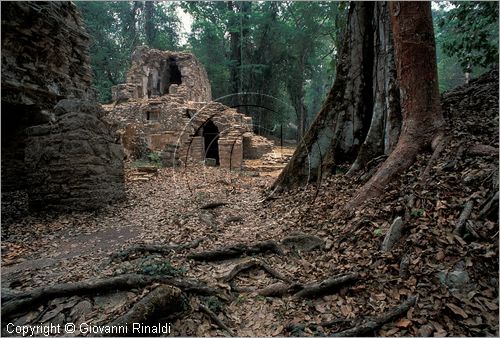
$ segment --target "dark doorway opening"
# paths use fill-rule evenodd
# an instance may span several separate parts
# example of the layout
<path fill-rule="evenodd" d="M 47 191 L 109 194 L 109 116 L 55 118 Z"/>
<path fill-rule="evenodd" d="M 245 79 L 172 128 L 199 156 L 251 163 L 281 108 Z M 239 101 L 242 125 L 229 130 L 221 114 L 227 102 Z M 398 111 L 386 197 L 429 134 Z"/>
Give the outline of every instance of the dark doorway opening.
<path fill-rule="evenodd" d="M 182 78 L 181 73 L 178 66 L 177 65 L 175 59 L 171 58 L 170 60 L 169 58 L 170 78 L 170 83 L 168 84 L 178 84 L 178 85 L 182 83 Z"/>
<path fill-rule="evenodd" d="M 212 158 L 216 160 L 216 164 L 218 165 L 220 164 L 219 157 L 219 147 L 218 145 L 219 131 L 217 127 L 213 122 L 214 121 L 209 120 L 203 128 L 203 133 L 205 148 L 204 146 L 205 152 L 205 158 Z"/>
<path fill-rule="evenodd" d="M 160 95 L 169 94 L 169 89 L 170 85 L 175 84 L 179 85 L 182 84 L 182 75 L 175 58 L 171 57 L 169 59 L 161 62 L 160 69 L 161 79 L 158 85 L 158 90 L 160 93 Z"/>
<path fill-rule="evenodd" d="M 1 168 L 2 192 L 12 190 L 24 189 L 26 184 L 25 152 L 27 135 L 25 131 L 28 127 L 45 123 L 44 117 L 41 111 L 38 107 L 18 104 L 13 104 L 2 102 L 1 107 L 2 111 L 1 118 L 2 129 L 1 138 Z"/>

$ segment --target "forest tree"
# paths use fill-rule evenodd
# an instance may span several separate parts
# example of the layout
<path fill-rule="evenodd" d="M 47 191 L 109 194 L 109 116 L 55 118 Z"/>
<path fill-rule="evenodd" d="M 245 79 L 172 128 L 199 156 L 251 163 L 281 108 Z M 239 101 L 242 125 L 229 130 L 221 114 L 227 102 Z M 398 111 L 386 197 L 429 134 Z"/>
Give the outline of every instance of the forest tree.
<path fill-rule="evenodd" d="M 363 168 L 370 161 L 381 155 L 390 155 L 387 159 L 348 206 L 356 206 L 366 199 L 381 193 L 385 184 L 412 164 L 416 156 L 434 141 L 434 146 L 441 141 L 436 139 L 445 124 L 440 110 L 435 53 L 435 46 L 430 3 L 391 3 L 388 9 L 385 3 L 359 3 L 350 3 L 348 26 L 340 59 L 338 63 L 336 80 L 319 114 L 289 163 L 273 186 L 277 189 L 295 186 L 331 173 L 339 163 L 354 160 L 349 172 L 351 174 Z"/>

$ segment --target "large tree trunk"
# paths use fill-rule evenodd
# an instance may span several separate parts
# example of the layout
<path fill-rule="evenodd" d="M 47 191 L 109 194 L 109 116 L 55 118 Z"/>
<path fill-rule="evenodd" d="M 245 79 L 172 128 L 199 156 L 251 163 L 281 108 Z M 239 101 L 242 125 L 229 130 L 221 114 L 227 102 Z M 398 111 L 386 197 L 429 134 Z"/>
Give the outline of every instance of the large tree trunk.
<path fill-rule="evenodd" d="M 307 119 L 307 111 L 304 103 L 305 89 L 304 91 L 305 73 L 305 60 L 307 51 L 303 49 L 298 58 L 299 58 L 297 65 L 295 81 L 292 81 L 288 84 L 287 89 L 290 98 L 296 114 L 297 120 L 297 140 L 299 143 L 302 139 L 306 131 Z"/>
<path fill-rule="evenodd" d="M 445 122 L 441 110 L 438 83 L 434 36 L 430 2 L 391 2 L 389 6 L 394 40 L 397 73 L 400 86 L 403 118 L 402 131 L 395 149 L 374 176 L 364 185 L 353 199 L 345 207 L 351 209 L 358 206 L 367 199 L 381 194 L 385 186 L 397 175 L 412 165 L 418 153 L 431 145 L 435 147 L 442 141 L 443 131 Z"/>
<path fill-rule="evenodd" d="M 145 7 L 144 11 L 145 19 L 145 31 L 146 41 L 147 45 L 151 48 L 155 48 L 154 43 L 155 38 L 154 15 L 154 2 L 152 1 L 145 1 Z"/>
<path fill-rule="evenodd" d="M 290 162 L 273 185 L 277 189 L 295 187 L 332 172 L 337 164 L 354 161 L 359 153 L 363 154 L 352 171 L 359 169 L 371 158 L 380 154 L 390 152 L 397 140 L 400 126 L 398 89 L 395 79 L 394 63 L 387 6 L 386 2 L 351 2 L 346 30 L 337 65 L 335 81 L 319 113 L 296 150 Z"/>
<path fill-rule="evenodd" d="M 372 117 L 370 126 L 366 137 L 349 172 L 351 174 L 363 169 L 366 164 L 372 159 L 377 156 L 390 153 L 394 148 L 398 140 L 401 124 L 401 114 L 399 98 L 399 88 L 397 84 L 395 64 L 394 63 L 394 50 L 392 40 L 392 35 L 390 21 L 387 10 L 387 3 L 378 3 L 374 9 L 374 59 L 372 85 L 373 95 Z"/>
<path fill-rule="evenodd" d="M 231 90 L 233 94 L 241 93 L 241 83 L 240 79 L 241 73 L 241 30 L 240 23 L 238 19 L 239 13 L 239 4 L 232 1 L 229 1 L 227 5 L 230 12 L 232 12 L 230 18 L 229 26 L 230 32 L 229 31 L 230 41 L 230 68 Z M 232 99 L 233 101 L 233 105 L 237 106 L 241 104 L 239 95 L 235 95 Z"/>

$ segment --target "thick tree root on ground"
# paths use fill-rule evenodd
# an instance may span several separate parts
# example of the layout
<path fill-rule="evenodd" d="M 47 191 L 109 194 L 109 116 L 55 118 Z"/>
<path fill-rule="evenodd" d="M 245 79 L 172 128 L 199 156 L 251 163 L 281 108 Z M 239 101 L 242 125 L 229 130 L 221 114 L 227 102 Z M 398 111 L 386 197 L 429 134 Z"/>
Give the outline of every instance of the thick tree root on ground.
<path fill-rule="evenodd" d="M 463 144 L 461 144 L 457 147 L 459 148 L 456 150 L 454 158 L 448 162 L 447 162 L 443 168 L 444 171 L 449 171 L 454 170 L 461 159 L 465 151 L 465 148 Z"/>
<path fill-rule="evenodd" d="M 291 281 L 290 280 L 277 271 L 272 268 L 264 262 L 253 259 L 248 261 L 237 264 L 227 276 L 225 276 L 223 280 L 226 282 L 230 282 L 240 273 L 253 268 L 261 268 L 275 278 L 284 281 L 288 283 Z"/>
<path fill-rule="evenodd" d="M 342 274 L 331 277 L 322 281 L 318 283 L 305 284 L 301 290 L 294 294 L 294 297 L 301 298 L 313 298 L 322 295 L 326 294 L 331 293 L 336 290 L 340 287 L 346 284 L 356 281 L 358 277 L 358 273 L 351 273 L 347 274 Z"/>
<path fill-rule="evenodd" d="M 115 327 L 119 326 L 123 327 L 127 327 L 127 335 L 133 335 L 137 336 L 141 332 L 133 332 L 133 323 L 141 323 L 148 322 L 157 318 L 161 315 L 162 317 L 183 311 L 182 291 L 176 287 L 168 285 L 160 285 L 135 304 L 127 313 L 111 322 L 110 326 Z"/>
<path fill-rule="evenodd" d="M 166 254 L 172 252 L 176 252 L 188 249 L 192 249 L 197 247 L 201 243 L 203 239 L 200 238 L 188 243 L 179 245 L 140 245 L 129 248 L 118 253 L 112 255 L 111 258 L 112 261 L 124 261 L 130 259 L 130 257 L 137 254 L 146 253 L 153 253 Z"/>
<path fill-rule="evenodd" d="M 466 203 L 464 208 L 460 215 L 458 220 L 456 223 L 454 230 L 454 234 L 460 235 L 463 233 L 464 227 L 472 211 L 474 204 L 474 203 L 473 199 L 469 199 Z"/>
<path fill-rule="evenodd" d="M 374 331 L 382 326 L 387 323 L 403 315 L 414 305 L 416 301 L 416 297 L 412 296 L 400 305 L 392 309 L 378 317 L 373 319 L 369 319 L 363 323 L 359 325 L 343 331 L 338 332 L 330 336 L 333 337 L 353 337 L 357 336 L 359 337 L 364 336 Z"/>
<path fill-rule="evenodd" d="M 489 145 L 488 145 L 481 144 L 470 147 L 467 151 L 468 154 L 474 156 L 486 156 L 497 157 L 498 159 L 498 149 Z"/>
<path fill-rule="evenodd" d="M 421 174 L 419 178 L 419 183 L 423 188 L 426 185 L 428 180 L 431 169 L 434 164 L 438 158 L 441 154 L 449 140 L 448 139 L 447 137 L 443 137 L 439 142 L 435 148 L 424 170 Z"/>
<path fill-rule="evenodd" d="M 499 192 L 497 191 L 496 193 L 492 195 L 492 197 L 488 199 L 484 206 L 479 213 L 478 217 L 476 218 L 481 219 L 493 215 L 494 217 L 498 216 L 499 198 Z"/>
<path fill-rule="evenodd" d="M 331 277 L 319 282 L 312 283 L 304 285 L 296 283 L 294 284 L 277 283 L 258 291 L 259 295 L 271 297 L 280 297 L 288 295 L 292 295 L 297 298 L 313 298 L 327 294 L 330 294 L 336 291 L 341 287 L 352 282 L 356 281 L 358 277 L 358 273 L 349 273 L 347 274 L 342 274 Z"/>
<path fill-rule="evenodd" d="M 200 209 L 206 210 L 213 209 L 223 206 L 227 205 L 227 203 L 223 202 L 211 202 L 213 203 L 208 203 L 200 207 Z"/>
<path fill-rule="evenodd" d="M 54 298 L 90 294 L 100 292 L 123 290 L 127 290 L 144 287 L 156 282 L 175 286 L 185 292 L 207 295 L 219 294 L 218 290 L 209 287 L 196 281 L 165 276 L 150 276 L 135 274 L 128 274 L 106 279 L 89 280 L 75 283 L 68 283 L 39 288 L 34 290 L 20 293 L 9 301 L 2 304 L 1 315 L 5 318 L 27 309 L 32 306 Z"/>
<path fill-rule="evenodd" d="M 212 311 L 206 306 L 202 304 L 199 304 L 199 309 L 208 315 L 210 318 L 212 320 L 222 329 L 226 331 L 231 337 L 234 337 L 235 335 L 231 329 Z"/>
<path fill-rule="evenodd" d="M 269 297 L 282 297 L 287 295 L 294 294 L 301 290 L 303 287 L 303 285 L 297 283 L 293 284 L 283 283 L 276 283 L 258 291 L 257 293 L 262 296 Z"/>
<path fill-rule="evenodd" d="M 338 318 L 337 318 L 326 322 L 317 323 L 299 324 L 290 324 L 285 327 L 285 330 L 289 332 L 299 332 L 303 331 L 307 328 L 311 329 L 315 329 L 318 327 L 329 328 L 336 325 L 352 321 L 350 319 Z"/>
<path fill-rule="evenodd" d="M 260 242 L 251 245 L 239 244 L 233 245 L 210 251 L 205 251 L 189 254 L 187 257 L 194 260 L 201 261 L 215 261 L 229 259 L 239 257 L 245 255 L 264 253 L 268 251 L 280 255 L 284 254 L 282 250 L 276 242 L 271 240 Z"/>

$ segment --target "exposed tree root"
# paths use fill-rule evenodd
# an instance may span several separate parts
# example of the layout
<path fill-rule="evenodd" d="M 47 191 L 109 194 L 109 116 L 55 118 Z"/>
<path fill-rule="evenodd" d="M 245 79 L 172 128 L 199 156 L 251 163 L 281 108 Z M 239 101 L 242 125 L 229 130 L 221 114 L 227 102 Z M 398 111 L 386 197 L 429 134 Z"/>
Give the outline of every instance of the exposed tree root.
<path fill-rule="evenodd" d="M 472 211 L 474 203 L 473 199 L 469 199 L 466 203 L 464 208 L 460 215 L 458 220 L 456 223 L 454 230 L 454 234 L 460 235 L 463 233 L 464 227 Z"/>
<path fill-rule="evenodd" d="M 499 200 L 499 192 L 497 191 L 485 204 L 484 206 L 479 213 L 478 217 L 476 218 L 480 219 L 493 215 L 496 217 L 498 216 Z"/>
<path fill-rule="evenodd" d="M 275 278 L 284 281 L 288 283 L 291 281 L 290 280 L 277 271 L 272 268 L 267 264 L 263 262 L 258 260 L 253 259 L 248 261 L 237 264 L 228 275 L 224 277 L 224 282 L 229 282 L 233 280 L 238 274 L 244 271 L 254 268 L 261 268 Z"/>
<path fill-rule="evenodd" d="M 447 144 L 448 140 L 445 136 L 444 138 L 440 139 L 439 142 L 435 148 L 433 153 L 426 166 L 424 170 L 421 174 L 419 178 L 419 184 L 424 187 L 427 183 L 430 172 L 431 169 L 434 164 L 444 149 L 446 144 Z"/>
<path fill-rule="evenodd" d="M 415 204 L 415 197 L 414 193 L 410 193 L 412 194 L 405 196 L 406 198 L 405 217 L 405 222 L 409 221 L 411 216 L 411 212 Z"/>
<path fill-rule="evenodd" d="M 334 337 L 359 337 L 364 336 L 370 333 L 379 328 L 385 324 L 399 317 L 404 314 L 414 305 L 416 301 L 416 297 L 412 296 L 400 305 L 392 309 L 378 317 L 373 319 L 369 319 L 362 324 L 346 330 L 338 332 L 332 335 Z"/>
<path fill-rule="evenodd" d="M 235 335 L 231 329 L 223 322 L 219 318 L 216 314 L 203 304 L 199 304 L 199 308 L 209 316 L 211 320 L 213 320 L 220 328 L 224 330 L 232 337 L 236 336 Z"/>
<path fill-rule="evenodd" d="M 282 250 L 276 242 L 272 240 L 266 240 L 268 241 L 259 242 L 251 245 L 239 244 L 233 245 L 210 251 L 204 251 L 190 254 L 186 257 L 199 261 L 215 261 L 229 259 L 239 257 L 245 255 L 264 253 L 268 251 L 272 252 L 279 255 L 283 254 Z"/>
<path fill-rule="evenodd" d="M 318 327 L 329 328 L 336 325 L 344 323 L 351 322 L 351 319 L 337 318 L 332 320 L 324 322 L 319 323 L 297 324 L 290 324 L 285 327 L 285 329 L 289 332 L 299 332 L 299 333 L 303 331 L 307 328 L 311 329 L 315 329 Z"/>
<path fill-rule="evenodd" d="M 281 283 L 275 283 L 265 288 L 258 291 L 257 293 L 262 296 L 269 297 L 282 297 L 287 295 L 296 293 L 302 289 L 304 287 L 300 284 L 295 283 L 293 284 L 283 283 L 279 282 Z"/>
<path fill-rule="evenodd" d="M 444 167 L 443 166 L 443 170 L 448 171 L 455 169 L 458 163 L 462 157 L 465 151 L 465 148 L 463 144 L 460 144 L 460 145 L 457 150 L 453 159 L 446 163 Z"/>
<path fill-rule="evenodd" d="M 218 208 L 218 207 L 227 205 L 227 203 L 223 202 L 210 202 L 212 203 L 208 203 L 200 207 L 200 209 L 206 210 Z"/>
<path fill-rule="evenodd" d="M 342 286 L 346 284 L 354 282 L 358 277 L 358 273 L 351 273 L 347 274 L 342 274 L 331 277 L 318 283 L 305 284 L 301 290 L 294 294 L 294 297 L 303 298 L 311 298 L 330 293 Z"/>
<path fill-rule="evenodd" d="M 130 259 L 130 257 L 136 254 L 149 253 L 154 253 L 165 254 L 169 253 L 173 251 L 176 252 L 188 249 L 196 248 L 202 241 L 203 239 L 200 238 L 188 243 L 179 245 L 140 245 L 136 246 L 123 250 L 118 253 L 113 254 L 111 258 L 112 261 L 124 261 Z"/>
<path fill-rule="evenodd" d="M 171 315 L 178 312 L 183 312 L 182 292 L 179 288 L 168 285 L 160 285 L 135 304 L 126 314 L 116 319 L 109 325 L 113 327 L 121 326 L 125 326 L 128 328 L 127 333 L 130 335 L 134 335 L 132 328 L 133 323 L 141 323 L 150 321 L 161 316 Z"/>
<path fill-rule="evenodd" d="M 298 298 L 312 298 L 327 294 L 333 293 L 340 287 L 353 282 L 358 278 L 358 273 L 350 273 L 348 274 L 342 274 L 331 277 L 320 282 L 317 282 L 304 285 L 297 283 L 290 284 L 288 283 L 276 283 L 271 285 L 266 288 L 262 289 L 257 292 L 260 295 L 270 297 L 280 297 L 288 295 L 292 295 Z"/>
<path fill-rule="evenodd" d="M 469 148 L 467 151 L 468 154 L 474 156 L 488 156 L 497 157 L 498 159 L 499 151 L 497 148 L 488 145 L 480 144 L 481 145 L 476 145 Z"/>
<path fill-rule="evenodd" d="M 2 288 L 1 291 L 1 301 L 4 305 L 7 301 L 9 301 L 17 297 L 18 293 L 11 290 L 10 289 Z"/>
<path fill-rule="evenodd" d="M 4 318 L 22 311 L 32 306 L 54 298 L 88 294 L 111 291 L 122 290 L 127 290 L 144 287 L 156 282 L 175 286 L 186 292 L 207 295 L 212 295 L 220 293 L 217 290 L 193 280 L 175 278 L 167 276 L 149 276 L 137 274 L 128 274 L 106 279 L 89 280 L 73 283 L 68 283 L 45 287 L 40 288 L 18 294 L 8 302 L 2 304 L 1 314 Z"/>

